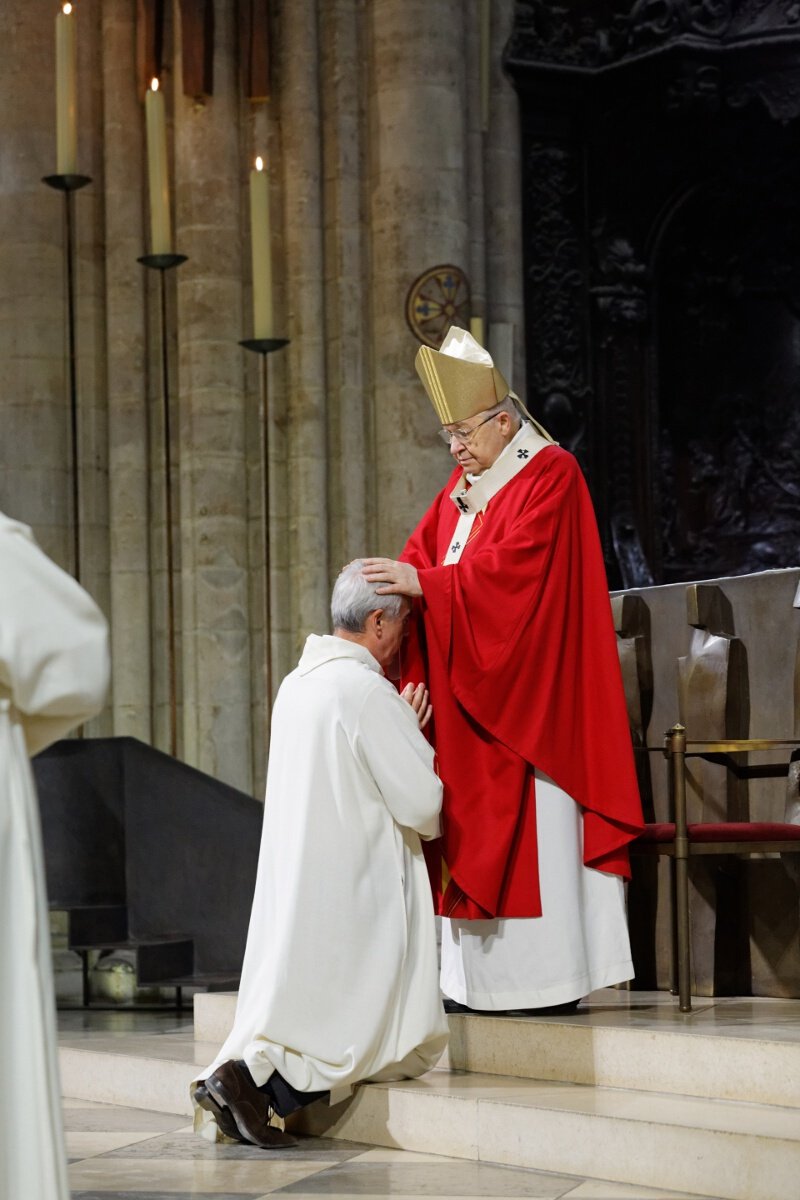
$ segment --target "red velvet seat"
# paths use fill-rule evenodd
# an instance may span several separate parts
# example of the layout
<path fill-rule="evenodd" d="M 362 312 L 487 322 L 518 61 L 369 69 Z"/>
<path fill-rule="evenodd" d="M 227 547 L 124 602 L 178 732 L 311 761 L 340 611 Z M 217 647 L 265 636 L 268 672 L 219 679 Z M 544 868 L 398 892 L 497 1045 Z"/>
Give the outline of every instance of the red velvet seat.
<path fill-rule="evenodd" d="M 800 841 L 800 825 L 774 822 L 721 822 L 719 823 L 687 823 L 687 836 L 691 842 L 718 843 L 723 842 Z M 676 834 L 676 827 L 674 822 L 659 822 L 646 825 L 638 840 L 640 842 L 664 843 L 674 841 Z"/>

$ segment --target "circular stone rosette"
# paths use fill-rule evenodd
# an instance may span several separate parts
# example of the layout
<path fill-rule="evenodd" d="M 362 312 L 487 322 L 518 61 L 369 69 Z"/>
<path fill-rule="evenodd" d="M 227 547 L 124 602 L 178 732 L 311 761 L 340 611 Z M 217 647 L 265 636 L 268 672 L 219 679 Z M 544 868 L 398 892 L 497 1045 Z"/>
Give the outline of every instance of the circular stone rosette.
<path fill-rule="evenodd" d="M 406 316 L 409 327 L 419 341 L 435 349 L 439 347 L 448 329 L 455 324 L 468 329 L 470 312 L 470 290 L 467 278 L 461 269 L 453 265 L 443 264 L 428 269 L 414 281 L 409 290 L 406 302 Z"/>

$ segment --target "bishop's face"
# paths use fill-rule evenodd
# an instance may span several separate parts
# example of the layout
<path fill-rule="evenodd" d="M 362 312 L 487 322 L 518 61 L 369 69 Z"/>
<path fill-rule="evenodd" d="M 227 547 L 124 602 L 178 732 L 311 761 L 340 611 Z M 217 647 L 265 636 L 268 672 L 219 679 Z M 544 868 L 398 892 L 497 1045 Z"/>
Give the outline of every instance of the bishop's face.
<path fill-rule="evenodd" d="M 449 452 L 465 473 L 478 475 L 492 466 L 514 434 L 508 412 L 503 411 L 487 418 L 486 414 L 479 414 L 464 422 L 443 426 L 443 432 L 450 435 L 449 444 Z"/>

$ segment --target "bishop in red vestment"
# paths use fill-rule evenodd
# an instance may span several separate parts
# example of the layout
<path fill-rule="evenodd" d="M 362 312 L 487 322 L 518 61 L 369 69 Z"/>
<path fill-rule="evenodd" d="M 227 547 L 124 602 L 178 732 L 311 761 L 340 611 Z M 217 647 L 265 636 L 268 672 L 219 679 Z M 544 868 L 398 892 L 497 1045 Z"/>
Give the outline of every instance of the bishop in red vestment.
<path fill-rule="evenodd" d="M 632 977 L 622 884 L 628 872 L 627 844 L 643 826 L 604 568 L 592 505 L 578 463 L 532 422 L 487 354 L 464 330 L 452 329 L 439 352 L 423 347 L 416 364 L 440 420 L 457 468 L 410 538 L 399 560 L 365 560 L 367 578 L 416 598 L 417 622 L 407 648 L 404 676 L 427 679 L 434 708 L 433 738 L 444 788 L 443 836 L 430 850 L 431 876 L 443 925 L 442 986 L 453 999 L 476 1009 L 533 1008 L 574 1002 L 589 991 Z"/>

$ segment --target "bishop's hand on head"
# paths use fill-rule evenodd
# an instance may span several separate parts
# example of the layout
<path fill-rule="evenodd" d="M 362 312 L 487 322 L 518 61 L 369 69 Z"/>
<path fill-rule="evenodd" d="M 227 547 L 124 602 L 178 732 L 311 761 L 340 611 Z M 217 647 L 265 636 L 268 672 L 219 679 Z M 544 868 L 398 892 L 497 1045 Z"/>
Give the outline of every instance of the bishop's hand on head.
<path fill-rule="evenodd" d="M 422 595 L 422 589 L 420 585 L 416 568 L 409 564 L 386 558 L 363 558 L 363 575 L 371 583 L 379 583 L 383 585 L 376 589 L 376 594 L 400 594 L 412 597 Z"/>

